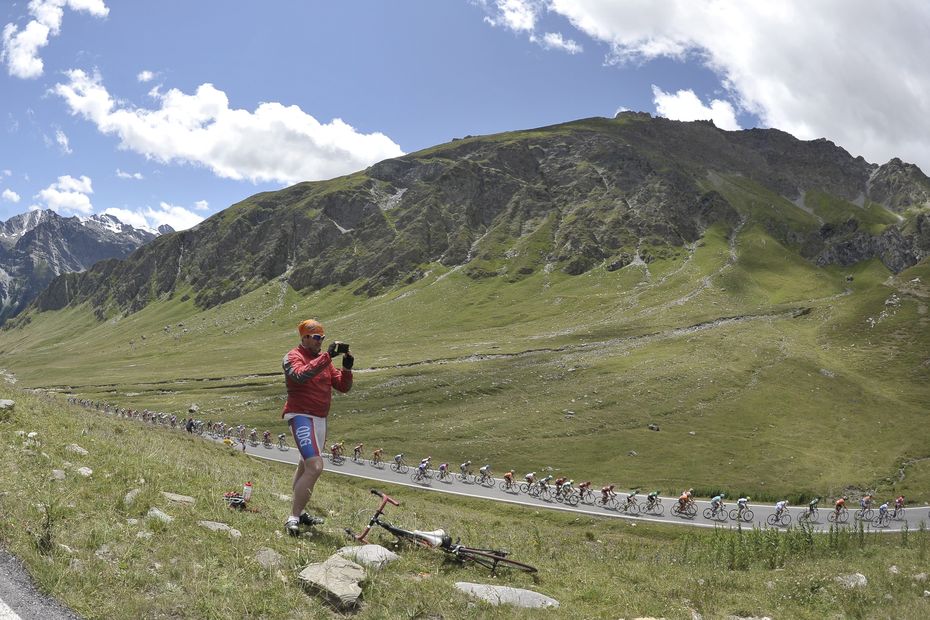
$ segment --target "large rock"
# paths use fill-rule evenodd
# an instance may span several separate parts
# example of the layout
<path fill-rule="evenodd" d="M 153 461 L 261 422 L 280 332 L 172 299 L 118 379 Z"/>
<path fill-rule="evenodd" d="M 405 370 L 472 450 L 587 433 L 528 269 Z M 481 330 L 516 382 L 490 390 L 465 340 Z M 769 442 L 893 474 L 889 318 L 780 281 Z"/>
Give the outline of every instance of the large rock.
<path fill-rule="evenodd" d="M 365 566 L 376 569 L 380 569 L 392 561 L 399 559 L 399 556 L 391 551 L 379 545 L 371 544 L 367 544 L 362 546 L 347 546 L 338 550 L 336 554 L 359 563 Z"/>
<path fill-rule="evenodd" d="M 308 590 L 325 598 L 334 606 L 341 611 L 349 610 L 357 606 L 362 590 L 358 584 L 366 578 L 364 567 L 338 555 L 334 555 L 321 563 L 310 564 L 299 573 L 298 579 Z"/>
<path fill-rule="evenodd" d="M 176 494 L 168 492 L 162 492 L 162 494 L 165 498 L 174 503 L 185 505 L 193 506 L 196 502 L 195 498 L 188 496 Z"/>
<path fill-rule="evenodd" d="M 125 506 L 130 506 L 134 503 L 135 499 L 141 491 L 138 487 L 129 491 L 124 497 L 123 501 Z"/>
<path fill-rule="evenodd" d="M 524 608 L 558 608 L 560 605 L 558 601 L 550 597 L 533 591 L 505 586 L 501 586 L 463 582 L 456 582 L 455 587 L 459 590 L 489 603 L 494 606 L 506 604 Z"/>
<path fill-rule="evenodd" d="M 7 399 L 0 399 L 0 410 L 10 410 L 14 409 L 15 405 L 15 401 Z"/>
<path fill-rule="evenodd" d="M 838 576 L 833 579 L 844 588 L 849 590 L 859 588 L 864 588 L 867 586 L 868 582 L 867 578 L 862 573 L 856 573 L 852 574 Z"/>

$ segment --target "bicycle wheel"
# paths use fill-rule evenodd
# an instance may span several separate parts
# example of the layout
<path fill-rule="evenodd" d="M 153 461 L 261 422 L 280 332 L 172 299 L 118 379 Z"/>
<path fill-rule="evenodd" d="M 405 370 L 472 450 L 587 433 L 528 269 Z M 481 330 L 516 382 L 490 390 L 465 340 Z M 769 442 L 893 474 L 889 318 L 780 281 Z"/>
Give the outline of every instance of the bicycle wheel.
<path fill-rule="evenodd" d="M 623 511 L 630 515 L 637 515 L 640 513 L 640 509 L 637 503 L 627 503 Z"/>
<path fill-rule="evenodd" d="M 657 502 L 647 508 L 647 513 L 657 516 L 663 516 L 664 512 L 664 506 L 661 502 Z"/>
<path fill-rule="evenodd" d="M 536 496 L 544 501 L 548 502 L 552 500 L 552 492 L 547 486 L 538 491 Z"/>
<path fill-rule="evenodd" d="M 766 523 L 770 526 L 775 526 L 778 522 L 778 520 L 775 514 L 769 514 L 766 519 Z"/>
<path fill-rule="evenodd" d="M 491 476 L 485 476 L 481 483 L 483 487 L 489 488 L 493 488 L 495 484 L 495 479 Z"/>
<path fill-rule="evenodd" d="M 703 518 L 710 520 L 713 516 L 713 512 L 711 508 L 705 508 L 702 513 Z"/>
<path fill-rule="evenodd" d="M 501 567 L 530 573 L 534 573 L 538 572 L 536 568 L 530 565 L 513 560 L 498 552 L 461 547 L 454 551 L 455 556 L 464 561 L 470 561 L 485 567 L 491 569 L 492 573 Z"/>
<path fill-rule="evenodd" d="M 530 488 L 528 484 L 529 483 L 523 482 L 518 485 L 518 490 L 524 494 L 528 494 Z"/>
<path fill-rule="evenodd" d="M 571 506 L 577 506 L 580 500 L 580 495 L 576 492 L 567 496 L 564 501 Z"/>
<path fill-rule="evenodd" d="M 749 509 L 745 509 L 743 512 L 742 517 L 743 521 L 748 522 L 752 522 L 754 517 L 754 515 L 753 511 Z"/>
<path fill-rule="evenodd" d="M 595 505 L 596 497 L 592 492 L 588 491 L 583 495 L 581 497 L 581 502 L 587 505 Z"/>
<path fill-rule="evenodd" d="M 785 512 L 785 513 L 781 515 L 778 525 L 787 526 L 791 524 L 792 517 L 790 513 Z"/>

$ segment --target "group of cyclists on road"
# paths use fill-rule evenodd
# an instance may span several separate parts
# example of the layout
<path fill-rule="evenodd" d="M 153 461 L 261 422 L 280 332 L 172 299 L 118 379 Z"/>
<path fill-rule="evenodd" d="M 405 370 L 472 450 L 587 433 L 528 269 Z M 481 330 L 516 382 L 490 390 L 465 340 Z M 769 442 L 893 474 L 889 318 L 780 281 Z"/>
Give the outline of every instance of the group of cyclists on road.
<path fill-rule="evenodd" d="M 641 504 L 639 488 L 623 493 L 616 493 L 614 484 L 602 486 L 598 493 L 590 481 L 576 482 L 566 476 L 538 476 L 536 471 L 526 473 L 519 481 L 513 469 L 505 472 L 499 480 L 494 478 L 490 464 L 485 464 L 473 473 L 470 459 L 460 463 L 455 474 L 448 462 L 441 462 L 434 470 L 432 456 L 425 456 L 412 470 L 411 481 L 427 485 L 433 480 L 449 483 L 455 481 L 491 487 L 497 484 L 501 491 L 530 496 L 548 502 L 554 501 L 572 506 L 580 504 L 594 505 L 631 515 L 643 513 L 660 517 L 665 511 L 658 489 L 647 493 Z M 205 421 L 158 412 L 117 407 L 107 403 L 71 397 L 68 402 L 118 416 L 173 428 L 184 428 L 189 434 L 208 435 L 229 445 L 239 444 L 244 452 L 247 445 L 289 450 L 284 432 L 274 438 L 269 430 L 264 430 L 260 436 L 257 428 L 249 428 L 244 425 L 228 425 L 221 421 Z M 854 513 L 854 520 L 868 522 L 878 527 L 887 526 L 891 520 L 903 519 L 906 499 L 901 495 L 883 502 L 874 511 L 875 497 L 869 493 L 859 499 L 859 507 Z M 740 496 L 729 512 L 725 504 L 726 494 L 721 493 L 711 498 L 710 505 L 702 514 L 707 519 L 721 522 L 729 519 L 739 522 L 751 522 L 755 515 L 749 506 L 750 496 Z M 411 471 L 404 453 L 397 453 L 388 462 L 383 447 L 373 450 L 368 461 L 372 467 L 382 468 L 388 465 L 395 472 L 405 474 Z M 690 519 L 695 517 L 698 511 L 692 487 L 681 493 L 671 510 L 672 515 Z M 780 500 L 774 504 L 775 511 L 766 519 L 769 525 L 786 526 L 791 523 L 788 500 Z M 827 517 L 830 523 L 843 524 L 848 522 L 847 495 L 835 499 Z M 797 517 L 799 522 L 818 523 L 821 498 L 814 498 Z M 329 445 L 328 457 L 333 465 L 340 465 L 346 461 L 344 441 Z M 357 443 L 352 450 L 352 461 L 361 464 L 366 462 L 363 443 Z"/>

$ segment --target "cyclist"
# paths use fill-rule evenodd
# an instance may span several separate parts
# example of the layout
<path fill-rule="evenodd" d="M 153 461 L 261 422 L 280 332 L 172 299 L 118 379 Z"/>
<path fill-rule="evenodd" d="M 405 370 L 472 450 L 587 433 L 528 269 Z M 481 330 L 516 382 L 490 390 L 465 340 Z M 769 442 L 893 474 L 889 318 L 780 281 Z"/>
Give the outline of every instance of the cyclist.
<path fill-rule="evenodd" d="M 684 511 L 692 500 L 693 488 L 689 488 L 688 490 L 682 492 L 678 500 L 679 504 L 679 510 Z"/>
<path fill-rule="evenodd" d="M 863 510 L 867 510 L 871 509 L 873 498 L 871 494 L 867 494 L 861 498 L 860 502 L 860 506 Z"/>
<path fill-rule="evenodd" d="M 559 477 L 554 481 L 555 493 L 556 497 L 560 496 L 562 486 L 563 486 L 567 479 L 564 477 Z"/>
<path fill-rule="evenodd" d="M 807 513 L 810 518 L 813 518 L 818 506 L 820 500 L 819 496 L 810 501 L 808 507 L 808 513 Z"/>
<path fill-rule="evenodd" d="M 713 514 L 716 514 L 718 511 L 723 509 L 723 500 L 725 497 L 725 493 L 721 493 L 711 498 L 711 509 Z"/>
<path fill-rule="evenodd" d="M 483 481 L 492 477 L 491 469 L 489 464 L 486 464 L 479 469 L 479 479 Z"/>
<path fill-rule="evenodd" d="M 270 444 L 270 431 L 266 430 L 263 433 L 263 443 L 268 444 Z"/>
<path fill-rule="evenodd" d="M 431 456 L 427 456 L 419 462 L 418 468 L 421 473 L 425 474 L 427 469 L 428 469 L 431 462 Z"/>
<path fill-rule="evenodd" d="M 775 505 L 775 518 L 780 520 L 781 515 L 786 509 L 788 504 L 787 500 L 780 500 Z"/>
<path fill-rule="evenodd" d="M 460 472 L 462 476 L 470 475 L 470 467 L 472 461 L 468 460 L 460 464 Z"/>
<path fill-rule="evenodd" d="M 362 450 L 365 444 L 361 443 L 358 443 L 353 449 L 353 458 L 356 462 L 362 460 Z"/>
<path fill-rule="evenodd" d="M 383 458 L 383 448 L 377 448 L 372 454 L 372 462 L 377 464 L 381 462 Z"/>
<path fill-rule="evenodd" d="M 531 487 L 534 485 L 535 481 L 536 472 L 529 472 L 531 473 L 527 473 L 524 477 L 526 484 Z"/>
<path fill-rule="evenodd" d="M 890 500 L 883 503 L 879 506 L 879 516 L 881 520 L 885 520 L 888 511 L 889 505 Z"/>
<path fill-rule="evenodd" d="M 639 492 L 639 489 L 632 490 L 627 496 L 626 503 L 624 507 L 624 510 L 628 509 L 630 505 L 635 504 L 636 502 L 636 496 Z"/>
<path fill-rule="evenodd" d="M 549 481 L 554 477 L 551 475 L 547 475 L 546 477 L 541 479 L 538 481 L 538 485 L 540 489 L 540 491 L 547 489 L 548 489 L 548 485 Z"/>
<path fill-rule="evenodd" d="M 574 490 L 573 485 L 575 480 L 569 479 L 562 483 L 560 488 L 562 496 L 566 498 L 571 495 Z"/>
<path fill-rule="evenodd" d="M 602 503 L 606 504 L 610 501 L 611 497 L 615 495 L 613 491 L 615 485 L 611 484 L 606 486 L 602 487 L 601 491 L 602 497 Z"/>
<path fill-rule="evenodd" d="M 579 484 L 578 489 L 579 493 L 582 498 L 586 496 L 587 494 L 591 493 L 590 489 L 591 485 L 591 481 L 585 481 Z"/>
<path fill-rule="evenodd" d="M 257 443 L 257 430 L 256 428 L 252 428 L 250 432 L 249 438 L 252 443 Z"/>
<path fill-rule="evenodd" d="M 283 445 L 286 435 L 285 433 L 280 433 L 278 436 L 279 443 L 282 445 Z"/>
<path fill-rule="evenodd" d="M 903 495 L 899 495 L 894 501 L 894 510 L 893 517 L 897 518 L 900 512 L 904 510 L 905 503 L 905 499 Z"/>
<path fill-rule="evenodd" d="M 503 479 L 507 488 L 513 487 L 514 470 L 510 470 L 503 475 Z"/>
<path fill-rule="evenodd" d="M 658 502 L 659 496 L 659 491 L 655 490 L 647 495 L 647 509 L 653 509 Z"/>
<path fill-rule="evenodd" d="M 394 463 L 399 466 L 402 462 L 404 457 L 404 453 L 400 453 L 396 455 L 393 458 Z"/>
<path fill-rule="evenodd" d="M 342 456 L 343 450 L 343 446 L 344 442 L 339 442 L 331 445 L 331 453 L 333 460 L 337 459 Z"/>
<path fill-rule="evenodd" d="M 444 462 L 439 465 L 438 471 L 440 472 L 438 476 L 440 480 L 444 479 L 448 474 L 448 463 Z"/>
<path fill-rule="evenodd" d="M 748 508 L 748 502 L 751 498 L 748 496 L 744 496 L 737 499 L 738 510 L 737 514 L 740 515 Z"/>

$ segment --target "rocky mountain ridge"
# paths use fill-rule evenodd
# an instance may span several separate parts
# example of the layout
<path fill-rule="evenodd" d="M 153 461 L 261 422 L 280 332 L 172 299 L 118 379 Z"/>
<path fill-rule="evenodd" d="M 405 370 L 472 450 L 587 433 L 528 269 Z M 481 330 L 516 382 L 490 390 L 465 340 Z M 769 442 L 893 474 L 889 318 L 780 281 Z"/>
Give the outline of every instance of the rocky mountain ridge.
<path fill-rule="evenodd" d="M 24 308 L 59 274 L 84 271 L 98 261 L 107 258 L 123 258 L 157 236 L 155 232 L 135 228 L 108 214 L 99 214 L 88 217 L 63 217 L 51 210 L 35 210 L 14 216 L 0 224 L 0 324 Z"/>
<path fill-rule="evenodd" d="M 577 275 L 596 268 L 619 269 L 630 263 L 674 255 L 683 245 L 697 241 L 709 226 L 757 225 L 814 263 L 846 265 L 877 257 L 893 272 L 914 264 L 930 253 L 930 180 L 916 167 L 896 159 L 880 166 L 854 156 L 827 140 L 801 141 L 774 128 L 727 132 L 706 121 L 683 123 L 636 113 L 620 113 L 615 119 L 593 118 L 532 130 L 467 138 L 375 164 L 365 171 L 323 182 L 306 183 L 250 197 L 186 231 L 163 236 L 122 261 L 106 260 L 84 273 L 59 277 L 36 300 L 41 311 L 90 300 L 100 317 L 140 309 L 153 300 L 184 289 L 203 308 L 233 299 L 275 278 L 285 278 L 296 290 L 351 284 L 358 294 L 375 294 L 390 286 L 418 278 L 431 262 L 459 268 L 473 278 L 495 277 L 516 280 L 546 268 Z"/>

